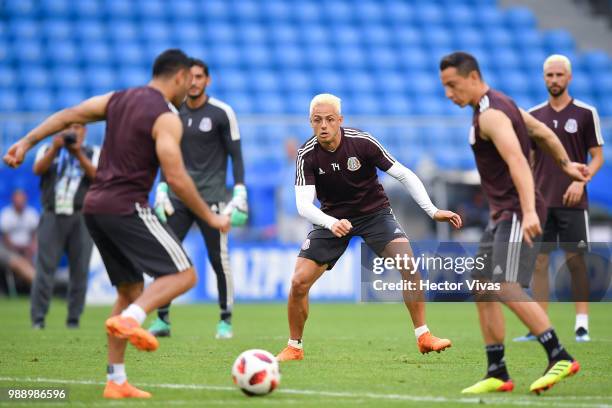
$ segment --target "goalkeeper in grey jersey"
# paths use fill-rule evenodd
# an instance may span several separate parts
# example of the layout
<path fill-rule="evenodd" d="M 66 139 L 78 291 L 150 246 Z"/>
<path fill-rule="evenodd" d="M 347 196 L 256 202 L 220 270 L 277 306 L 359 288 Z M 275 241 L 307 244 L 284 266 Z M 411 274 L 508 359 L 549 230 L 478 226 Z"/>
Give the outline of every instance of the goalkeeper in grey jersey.
<path fill-rule="evenodd" d="M 241 150 L 240 135 L 235 113 L 230 106 L 206 94 L 206 89 L 210 82 L 209 69 L 202 60 L 192 59 L 191 71 L 193 78 L 187 99 L 180 108 L 180 115 L 183 125 L 183 135 L 181 146 L 186 169 L 194 181 L 200 193 L 212 210 L 221 213 L 230 214 L 233 226 L 245 225 L 248 217 L 247 195 L 244 183 L 244 166 Z M 227 244 L 228 238 L 226 233 L 222 233 L 210 227 L 196 216 L 169 190 L 162 177 L 162 181 L 158 186 L 155 199 L 155 211 L 162 221 L 166 221 L 182 242 L 194 222 L 198 224 L 206 245 L 209 259 L 216 275 L 220 310 L 220 320 L 217 325 L 216 338 L 231 338 L 233 334 L 231 320 L 234 293 Z M 148 330 L 153 334 L 161 337 L 170 335 L 169 305 L 158 309 L 158 318 Z M 232 159 L 234 185 L 232 201 L 226 204 L 226 175 L 228 156 Z"/>

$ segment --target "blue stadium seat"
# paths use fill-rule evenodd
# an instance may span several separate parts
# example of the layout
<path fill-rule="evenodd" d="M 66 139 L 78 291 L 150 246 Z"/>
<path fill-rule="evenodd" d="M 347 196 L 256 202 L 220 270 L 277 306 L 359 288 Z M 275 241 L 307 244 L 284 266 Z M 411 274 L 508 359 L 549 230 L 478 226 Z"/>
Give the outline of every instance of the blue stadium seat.
<path fill-rule="evenodd" d="M 502 26 L 504 21 L 504 16 L 500 10 L 496 7 L 481 6 L 473 9 L 474 15 L 474 24 L 482 29 L 487 31 L 493 28 L 497 28 Z"/>
<path fill-rule="evenodd" d="M 261 45 L 252 45 L 254 46 L 242 47 L 242 56 L 244 60 L 246 66 L 250 68 L 259 68 L 263 69 L 270 68 L 272 63 L 274 62 L 271 51 L 268 47 Z"/>
<path fill-rule="evenodd" d="M 507 25 L 509 27 L 516 30 L 525 29 L 530 29 L 536 27 L 536 19 L 534 14 L 529 8 L 520 6 L 518 7 L 513 7 L 509 9 L 505 12 L 504 18 Z"/>
<path fill-rule="evenodd" d="M 79 103 L 85 99 L 85 94 L 77 90 L 59 90 L 54 101 L 54 109 L 57 110 L 63 109 L 67 107 L 73 106 Z"/>
<path fill-rule="evenodd" d="M 302 49 L 296 45 L 279 45 L 275 47 L 273 53 L 275 56 L 276 61 L 281 70 L 300 68 L 305 60 Z"/>
<path fill-rule="evenodd" d="M 117 82 L 114 70 L 107 66 L 101 66 L 96 64 L 85 69 L 86 86 L 87 86 L 89 95 L 94 95 L 106 93 L 114 89 Z"/>
<path fill-rule="evenodd" d="M 315 43 L 306 45 L 303 51 L 305 57 L 304 62 L 305 66 L 311 69 L 318 69 L 331 68 L 335 62 L 334 59 L 335 56 L 332 48 L 328 46 L 321 44 L 313 44 Z"/>
<path fill-rule="evenodd" d="M 3 2 L 4 11 L 7 16 L 14 17 L 35 16 L 37 9 L 37 3 L 33 0 L 18 0 L 14 1 L 9 1 Z"/>
<path fill-rule="evenodd" d="M 308 116 L 309 104 L 312 97 L 314 93 L 306 92 L 296 92 L 294 93 L 289 93 L 285 99 L 286 107 L 286 112 L 290 114 Z"/>
<path fill-rule="evenodd" d="M 447 109 L 446 104 L 450 102 L 448 102 L 439 97 L 431 96 L 423 96 L 417 100 L 414 107 L 414 111 L 416 115 L 431 116 L 438 116 L 444 113 Z"/>
<path fill-rule="evenodd" d="M 267 38 L 267 34 L 265 29 L 262 25 L 254 23 L 244 23 L 237 29 L 238 35 L 238 39 L 241 43 L 246 45 L 247 47 L 252 44 L 255 45 L 262 45 L 266 42 Z"/>
<path fill-rule="evenodd" d="M 346 47 L 355 47 L 361 44 L 362 39 L 362 35 L 360 32 L 354 25 L 344 24 L 346 22 L 342 22 L 338 24 L 330 27 L 331 33 L 331 37 L 334 38 L 334 42 L 340 49 Z"/>
<path fill-rule="evenodd" d="M 40 38 L 40 28 L 38 22 L 35 20 L 27 18 L 19 18 L 9 22 L 9 27 L 10 33 L 13 39 L 21 41 L 26 40 L 36 40 Z"/>
<path fill-rule="evenodd" d="M 495 49 L 491 50 L 490 55 L 490 62 L 492 67 L 496 68 L 500 71 L 504 71 L 510 69 L 515 69 L 519 67 L 521 62 L 519 55 L 515 52 L 513 48 L 500 47 Z"/>
<path fill-rule="evenodd" d="M 572 80 L 570 86 L 572 93 L 579 94 L 591 94 L 594 89 L 592 86 L 591 79 L 588 74 L 583 72 L 574 70 L 572 73 Z"/>
<path fill-rule="evenodd" d="M 359 24 L 365 24 L 369 25 L 376 24 L 380 24 L 384 17 L 384 11 L 379 2 L 368 0 L 363 0 L 361 1 L 352 3 L 352 7 L 354 12 L 354 17 L 358 25 Z"/>
<path fill-rule="evenodd" d="M 384 11 L 384 15 L 388 23 L 392 24 L 398 27 L 404 26 L 412 23 L 415 21 L 416 13 L 415 15 L 414 5 L 406 2 L 400 1 L 389 1 L 384 3 L 383 7 L 385 7 Z"/>
<path fill-rule="evenodd" d="M 81 90 L 85 85 L 85 81 L 80 70 L 72 65 L 65 65 L 63 66 L 57 66 L 52 72 L 52 76 L 54 85 L 58 88 L 62 88 L 66 90 Z"/>
<path fill-rule="evenodd" d="M 288 23 L 294 12 L 292 9 L 291 4 L 287 2 L 278 0 L 263 1 L 261 5 L 261 15 L 263 20 L 269 22 L 273 24 L 284 24 Z"/>
<path fill-rule="evenodd" d="M 139 34 L 134 23 L 129 20 L 114 20 L 109 22 L 107 28 L 107 35 L 109 34 L 110 38 L 116 42 L 121 43 L 129 41 L 138 41 Z"/>
<path fill-rule="evenodd" d="M 482 47 L 484 41 L 482 33 L 478 30 L 474 28 L 467 27 L 462 29 L 459 29 L 453 32 L 453 43 L 456 48 L 470 52 L 473 49 L 478 49 Z"/>
<path fill-rule="evenodd" d="M 329 15 L 333 15 L 338 22 L 351 23 L 353 19 L 357 13 L 357 10 L 350 6 L 347 2 L 340 0 L 334 0 L 325 2 L 325 7 L 326 13 L 329 13 Z"/>
<path fill-rule="evenodd" d="M 71 2 L 71 7 L 73 11 L 79 20 L 88 19 L 98 18 L 102 13 L 102 9 L 99 0 L 80 0 Z"/>
<path fill-rule="evenodd" d="M 601 96 L 598 100 L 599 102 L 596 107 L 597 107 L 600 117 L 612 117 L 612 96 L 608 95 Z M 612 134 L 611 134 L 604 138 L 606 142 L 611 143 L 608 141 L 612 140 Z M 612 150 L 609 146 L 607 150 Z"/>
<path fill-rule="evenodd" d="M 240 2 L 233 3 L 232 12 L 232 16 L 234 20 L 241 23 L 246 22 L 256 21 L 260 16 L 260 5 L 254 1 L 248 0 L 244 0 Z"/>
<path fill-rule="evenodd" d="M 517 106 L 525 110 L 526 110 L 536 105 L 539 101 L 530 96 L 529 92 L 522 93 L 514 92 L 509 96 L 513 99 Z"/>
<path fill-rule="evenodd" d="M 42 32 L 44 37 L 50 42 L 72 40 L 74 37 L 74 30 L 72 26 L 68 21 L 61 19 L 48 19 L 42 22 Z"/>
<path fill-rule="evenodd" d="M 521 50 L 525 53 L 527 53 L 531 50 L 544 52 L 543 48 L 544 46 L 544 41 L 543 37 L 539 31 L 535 29 L 522 29 L 513 31 L 512 37 L 514 45 L 517 50 Z"/>
<path fill-rule="evenodd" d="M 444 11 L 442 7 L 434 3 L 426 2 L 419 2 L 415 8 L 415 15 L 419 17 L 414 21 L 423 27 L 435 26 L 444 24 Z"/>
<path fill-rule="evenodd" d="M 88 43 L 94 41 L 99 41 L 108 40 L 105 27 L 100 21 L 91 19 L 93 20 L 80 20 L 76 22 L 75 27 L 75 38 L 82 42 L 85 47 Z"/>
<path fill-rule="evenodd" d="M 55 0 L 51 1 L 45 1 L 41 2 L 40 7 L 40 12 L 44 17 L 61 18 L 65 17 L 69 15 L 71 11 L 71 3 L 67 0 Z"/>
<path fill-rule="evenodd" d="M 414 99 L 420 101 L 415 104 L 419 105 L 422 97 L 430 96 L 436 93 L 442 86 L 437 75 L 428 71 L 423 71 L 419 72 L 416 72 L 408 76 L 409 85 L 409 89 L 412 94 Z"/>
<path fill-rule="evenodd" d="M 288 45 L 293 45 L 297 43 L 299 38 L 298 30 L 290 24 L 280 23 L 282 24 L 275 24 L 271 26 L 267 27 L 269 40 L 279 46 Z"/>
<path fill-rule="evenodd" d="M 526 48 L 520 54 L 520 64 L 525 70 L 532 71 L 539 71 L 541 78 L 543 68 L 543 64 L 545 60 L 548 56 L 545 52 L 537 48 Z"/>
<path fill-rule="evenodd" d="M 164 3 L 166 13 L 164 14 L 168 15 L 177 21 L 181 21 L 190 20 L 194 19 L 200 16 L 200 14 L 205 13 L 206 8 L 206 4 L 197 4 L 192 0 L 169 0 Z"/>
<path fill-rule="evenodd" d="M 398 72 L 391 70 L 386 71 L 381 71 L 377 73 L 377 77 L 375 78 L 376 84 L 376 91 L 380 93 L 400 93 L 404 92 L 409 88 L 408 83 L 411 82 L 411 77 L 408 73 L 404 72 Z"/>
<path fill-rule="evenodd" d="M 18 61 L 22 63 L 39 63 L 40 61 L 44 61 L 43 56 L 43 49 L 41 45 L 38 41 L 28 40 L 22 41 L 14 41 L 11 53 L 15 56 Z"/>
<path fill-rule="evenodd" d="M 372 24 L 370 23 L 360 30 L 360 32 L 362 39 L 362 43 L 374 47 L 380 47 L 390 45 L 392 36 L 390 32 L 385 26 L 377 24 Z"/>
<path fill-rule="evenodd" d="M 343 104 L 343 115 L 347 116 L 366 115 L 377 115 L 382 113 L 382 107 L 378 98 L 373 93 L 367 92 L 360 92 L 358 93 L 353 93 L 353 97 L 347 98 L 347 102 Z"/>
<path fill-rule="evenodd" d="M 350 87 L 346 89 L 346 92 L 357 93 L 371 93 L 376 91 L 377 84 L 375 83 L 375 79 L 372 73 L 364 70 L 355 70 L 351 71 L 347 71 L 344 76 L 344 84 L 350 84 Z M 317 93 L 326 92 L 325 89 L 318 88 Z M 315 86 L 318 86 L 318 84 L 315 80 Z"/>
<path fill-rule="evenodd" d="M 14 87 L 17 82 L 18 78 L 23 78 L 24 76 L 22 71 L 19 72 L 19 77 L 15 71 L 15 70 L 5 65 L 0 65 L 0 89 L 4 89 Z"/>
<path fill-rule="evenodd" d="M 253 113 L 254 109 L 255 101 L 248 93 L 242 92 L 231 93 L 226 95 L 225 102 L 231 105 L 238 116 L 245 114 L 249 114 Z"/>
<path fill-rule="evenodd" d="M 173 39 L 178 39 L 182 42 L 193 42 L 202 46 L 211 44 L 204 44 L 207 42 L 203 40 L 204 31 L 202 25 L 192 22 L 177 22 L 171 25 L 170 32 Z"/>
<path fill-rule="evenodd" d="M 13 112 L 17 110 L 19 106 L 19 102 L 18 93 L 12 88 L 4 89 L 0 89 L 0 93 L 2 96 L 0 99 L 0 112 Z"/>
<path fill-rule="evenodd" d="M 339 71 L 343 71 L 357 69 L 362 69 L 366 66 L 367 60 L 365 52 L 363 47 L 352 45 L 345 45 L 347 46 L 338 47 L 335 52 L 336 57 L 334 62 L 336 67 Z"/>
<path fill-rule="evenodd" d="M 312 83 L 314 79 L 312 74 L 305 72 L 305 71 L 293 69 L 294 70 L 289 70 L 281 71 L 279 75 L 279 79 L 281 84 L 281 88 L 289 92 L 304 93 L 310 93 L 312 87 Z"/>
<path fill-rule="evenodd" d="M 311 25 L 319 22 L 321 9 L 319 8 L 320 6 L 312 2 L 298 2 L 296 3 L 292 3 L 292 15 L 294 19 L 301 24 Z"/>
<path fill-rule="evenodd" d="M 469 28 L 474 24 L 475 20 L 474 12 L 474 8 L 464 4 L 456 4 L 460 2 L 456 2 L 456 3 L 445 8 L 445 12 L 444 16 L 445 24 L 455 27 L 457 32 Z"/>
<path fill-rule="evenodd" d="M 118 71 L 117 78 L 119 87 L 124 88 L 139 86 L 145 85 L 149 81 L 150 77 L 148 70 L 136 68 L 130 65 L 120 67 Z"/>
<path fill-rule="evenodd" d="M 226 23 L 212 23 L 203 27 L 203 38 L 207 38 L 213 45 L 218 46 L 230 43 L 230 42 L 234 41 L 235 35 L 235 30 L 230 24 Z"/>
<path fill-rule="evenodd" d="M 84 61 L 89 64 L 107 64 L 112 61 L 114 57 L 109 47 L 106 42 L 92 41 L 94 42 L 87 42 L 81 44 L 80 53 L 83 60 Z"/>
<path fill-rule="evenodd" d="M 313 73 L 314 78 L 316 78 L 315 83 L 319 88 L 323 92 L 341 95 L 345 92 L 352 88 L 350 83 L 347 82 L 341 73 L 331 69 L 326 70 L 318 70 Z"/>
<path fill-rule="evenodd" d="M 408 71 L 418 71 L 426 69 L 431 63 L 429 56 L 425 49 L 417 46 L 406 46 L 408 47 L 403 47 L 398 50 L 398 56 L 400 67 Z"/>
<path fill-rule="evenodd" d="M 141 22 L 148 21 L 157 21 L 163 19 L 169 12 L 168 8 L 167 3 L 162 0 L 136 0 L 136 5 L 135 10 Z"/>
<path fill-rule="evenodd" d="M 54 99 L 52 94 L 47 90 L 39 88 L 33 88 L 24 90 L 24 95 L 27 95 L 27 111 L 44 112 L 49 112 L 53 110 L 54 106 Z"/>
<path fill-rule="evenodd" d="M 284 101 L 282 97 L 279 93 L 271 92 L 263 92 L 255 94 L 255 104 L 254 108 L 253 113 L 266 114 L 280 114 L 285 113 L 285 106 Z"/>
<path fill-rule="evenodd" d="M 423 41 L 423 37 L 422 32 L 413 26 L 404 26 L 396 29 L 393 33 L 392 39 L 395 43 L 395 46 L 401 48 L 410 48 L 417 47 L 421 45 Z"/>
<path fill-rule="evenodd" d="M 144 38 L 147 38 L 148 41 L 159 41 L 164 42 L 170 40 L 171 36 L 171 31 L 167 24 L 162 20 L 144 20 L 139 27 L 139 35 Z"/>
<path fill-rule="evenodd" d="M 529 78 L 524 75 L 523 72 L 517 69 L 512 70 L 509 69 L 502 71 L 499 77 L 500 81 L 498 85 L 501 91 L 507 94 L 512 97 L 518 94 L 525 94 L 529 92 L 530 84 Z"/>
<path fill-rule="evenodd" d="M 47 46 L 46 50 L 47 54 L 47 60 L 55 65 L 60 64 L 78 64 L 80 61 L 80 55 L 72 41 L 55 41 Z"/>
<path fill-rule="evenodd" d="M 405 93 L 401 92 L 389 92 L 384 94 L 380 100 L 381 105 L 381 113 L 386 115 L 395 116 L 407 116 L 412 114 L 412 108 L 411 99 L 408 98 Z"/>
<path fill-rule="evenodd" d="M 218 79 L 216 77 L 214 83 L 226 92 L 234 93 L 235 92 L 245 92 L 249 83 L 249 79 L 246 72 L 238 69 L 228 69 L 220 71 Z"/>
<path fill-rule="evenodd" d="M 488 46 L 491 50 L 501 47 L 508 47 L 512 46 L 513 40 L 512 35 L 510 31 L 502 27 L 499 27 L 490 29 L 486 32 L 485 41 Z"/>
<path fill-rule="evenodd" d="M 547 49 L 549 53 L 556 53 L 562 50 L 575 50 L 575 42 L 572 36 L 568 31 L 564 30 L 551 30 L 544 33 L 543 40 L 544 44 Z"/>
<path fill-rule="evenodd" d="M 247 88 L 252 91 L 258 93 L 275 93 L 279 91 L 279 86 L 278 75 L 274 71 L 270 70 L 258 69 L 254 67 L 247 71 L 246 78 L 254 78 L 255 80 L 248 81 Z"/>
<path fill-rule="evenodd" d="M 424 44 L 430 47 L 452 47 L 453 38 L 450 31 L 443 26 L 435 26 L 427 26 L 423 28 L 424 38 Z"/>
<path fill-rule="evenodd" d="M 43 89 L 49 87 L 51 84 L 51 79 L 45 67 L 40 65 L 27 64 L 20 67 L 19 85 L 22 87 L 34 88 Z"/>
<path fill-rule="evenodd" d="M 609 75 L 600 75 L 604 72 L 609 72 L 612 68 L 612 60 L 608 54 L 602 51 L 592 51 L 584 54 L 583 57 L 583 64 L 586 70 L 590 71 L 592 74 L 599 75 L 598 80 L 599 80 L 603 77 L 609 77 Z"/>
<path fill-rule="evenodd" d="M 113 57 L 118 65 L 133 65 L 137 66 L 142 65 L 144 59 L 144 55 L 142 47 L 138 43 L 134 42 L 122 42 L 116 44 L 112 51 Z"/>
<path fill-rule="evenodd" d="M 133 6 L 132 2 L 128 1 L 118 0 L 106 0 L 100 3 L 104 8 L 104 12 L 109 20 L 110 21 L 125 19 L 130 19 L 133 15 Z"/>

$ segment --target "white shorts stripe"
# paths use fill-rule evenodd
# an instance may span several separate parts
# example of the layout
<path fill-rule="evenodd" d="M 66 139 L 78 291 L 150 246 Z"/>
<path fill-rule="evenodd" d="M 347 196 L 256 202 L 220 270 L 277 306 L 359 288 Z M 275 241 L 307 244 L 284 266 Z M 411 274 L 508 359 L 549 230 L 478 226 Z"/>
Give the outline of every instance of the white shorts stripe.
<path fill-rule="evenodd" d="M 508 240 L 508 248 L 507 253 L 505 273 L 505 277 L 506 281 L 509 281 L 510 277 L 512 247 L 512 242 L 516 227 L 516 214 L 513 214 L 511 229 Z M 495 251 L 496 250 L 495 245 L 495 241 L 493 250 Z"/>
<path fill-rule="evenodd" d="M 514 264 L 513 269 L 512 282 L 518 282 L 518 277 L 520 261 L 520 257 L 522 242 L 522 226 L 520 221 L 518 221 L 517 230 L 518 232 L 516 238 L 514 261 L 513 259 Z"/>
<path fill-rule="evenodd" d="M 164 248 L 170 256 L 174 264 L 178 271 L 182 271 L 189 268 L 191 265 L 186 255 L 180 246 L 161 225 L 156 216 L 152 214 L 150 208 L 143 209 L 139 204 L 136 204 L 136 208 L 139 216 L 143 221 L 146 227 Z"/>
<path fill-rule="evenodd" d="M 584 212 L 585 224 L 586 239 L 587 241 L 588 251 L 591 251 L 591 247 L 590 230 L 589 217 L 588 212 L 585 208 Z"/>

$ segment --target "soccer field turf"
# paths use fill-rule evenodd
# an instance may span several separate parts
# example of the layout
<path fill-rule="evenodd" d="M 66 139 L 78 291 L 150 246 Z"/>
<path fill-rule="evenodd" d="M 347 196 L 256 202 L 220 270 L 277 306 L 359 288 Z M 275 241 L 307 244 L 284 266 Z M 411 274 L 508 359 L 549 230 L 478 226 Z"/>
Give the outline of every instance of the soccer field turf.
<path fill-rule="evenodd" d="M 388 406 L 449 407 L 482 404 L 512 407 L 612 407 L 612 377 L 609 373 L 611 361 L 612 329 L 610 325 L 611 304 L 591 304 L 591 321 L 592 343 L 577 344 L 573 338 L 573 304 L 551 304 L 551 316 L 561 340 L 582 365 L 582 371 L 539 397 L 528 393 L 529 384 L 542 374 L 546 364 L 545 353 L 537 343 L 507 343 L 506 360 L 516 387 L 514 392 L 480 397 L 461 396 L 460 390 L 481 378 L 485 369 L 485 358 L 474 304 L 428 304 L 428 325 L 436 335 L 452 338 L 453 348 L 439 354 L 420 355 L 417 350 L 411 325 L 403 304 L 312 304 L 304 338 L 306 354 L 304 361 L 283 363 L 281 387 L 267 397 L 247 398 L 231 384 L 230 371 L 232 362 L 242 350 L 261 347 L 276 354 L 286 344 L 287 332 L 285 304 L 238 304 L 234 318 L 235 338 L 223 341 L 213 339 L 218 310 L 215 305 L 179 305 L 172 308 L 172 338 L 160 340 L 160 348 L 153 354 L 138 352 L 129 344 L 126 361 L 130 382 L 153 393 L 153 399 L 145 401 L 106 401 L 101 398 L 105 378 L 106 348 L 103 323 L 109 311 L 109 307 L 86 307 L 80 331 L 64 329 L 65 304 L 54 300 L 45 331 L 30 330 L 28 302 L 24 299 L 16 301 L 0 300 L 0 387 L 47 388 L 66 387 L 69 391 L 69 402 L 75 406 L 238 406 L 353 407 Z M 507 314 L 507 338 L 524 334 L 525 330 L 516 317 Z M 0 399 L 0 406 L 62 406 L 56 402 L 17 404 Z"/>

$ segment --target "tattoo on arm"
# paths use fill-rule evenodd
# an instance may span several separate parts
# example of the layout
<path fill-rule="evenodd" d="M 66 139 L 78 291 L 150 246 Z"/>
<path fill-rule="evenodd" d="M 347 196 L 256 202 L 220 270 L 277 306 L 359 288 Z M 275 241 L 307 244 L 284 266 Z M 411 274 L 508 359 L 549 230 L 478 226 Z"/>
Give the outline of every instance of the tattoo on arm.
<path fill-rule="evenodd" d="M 561 159 L 559 162 L 560 166 L 563 167 L 567 166 L 569 164 L 569 160 L 567 159 Z"/>

